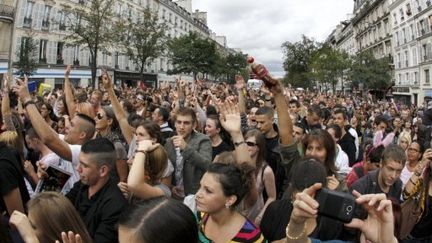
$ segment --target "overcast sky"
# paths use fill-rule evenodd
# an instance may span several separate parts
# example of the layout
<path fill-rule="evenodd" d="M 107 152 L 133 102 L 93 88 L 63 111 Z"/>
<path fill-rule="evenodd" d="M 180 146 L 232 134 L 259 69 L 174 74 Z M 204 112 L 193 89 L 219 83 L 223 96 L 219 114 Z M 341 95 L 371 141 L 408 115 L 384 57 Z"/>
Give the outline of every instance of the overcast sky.
<path fill-rule="evenodd" d="M 345 20 L 352 11 L 354 4 L 353 0 L 259 0 L 255 1 L 245 0 L 193 0 L 193 10 L 197 9 L 207 12 L 208 20 L 208 27 L 219 35 L 226 35 L 229 47 L 242 49 L 244 53 L 254 56 L 256 61 L 266 65 L 273 75 L 281 77 L 284 73 L 282 65 L 284 56 L 281 46 L 285 41 L 289 41 L 294 42 L 300 40 L 302 34 L 314 38 L 319 41 L 323 41 L 331 32 L 339 22 Z"/>

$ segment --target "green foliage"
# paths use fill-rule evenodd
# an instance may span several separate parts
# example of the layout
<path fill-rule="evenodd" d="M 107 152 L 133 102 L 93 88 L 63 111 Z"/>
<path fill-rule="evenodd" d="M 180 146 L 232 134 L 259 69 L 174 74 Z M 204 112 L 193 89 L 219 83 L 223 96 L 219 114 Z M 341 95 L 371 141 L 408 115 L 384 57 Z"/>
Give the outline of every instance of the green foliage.
<path fill-rule="evenodd" d="M 168 38 L 166 34 L 168 27 L 165 23 L 159 21 L 157 13 L 148 8 L 146 8 L 143 13 L 143 18 L 138 17 L 134 19 L 130 17 L 124 22 L 118 25 L 120 31 L 118 31 L 119 35 L 117 37 L 127 54 L 134 63 L 140 67 L 141 74 L 143 74 L 146 63 L 150 60 L 162 55 L 166 49 Z"/>
<path fill-rule="evenodd" d="M 342 87 L 344 87 L 343 81 L 344 81 L 347 72 L 351 66 L 350 64 L 351 62 L 349 55 L 347 53 L 333 48 L 328 45 L 324 44 L 318 49 L 314 52 L 310 59 L 311 77 L 315 80 L 320 82 L 326 85 L 329 84 L 332 88 L 334 94 L 336 91 L 336 85 L 338 81 L 342 81 Z"/>
<path fill-rule="evenodd" d="M 88 6 L 79 7 L 72 10 L 70 20 L 70 25 L 67 27 L 69 35 L 65 38 L 69 45 L 74 45 L 83 46 L 89 49 L 90 55 L 90 64 L 92 75 L 92 84 L 94 84 L 96 77 L 97 59 L 98 51 L 106 49 L 110 45 L 111 45 L 114 38 L 115 30 L 113 27 L 113 20 L 114 16 L 113 12 L 114 0 L 91 0 L 86 1 Z"/>
<path fill-rule="evenodd" d="M 246 68 L 247 66 L 247 56 L 242 53 L 238 53 L 237 52 L 233 53 L 230 53 L 227 55 L 220 58 L 220 61 L 218 65 L 219 67 L 219 74 L 218 72 L 216 76 L 220 76 L 221 78 L 225 80 L 229 83 L 234 83 L 235 81 L 235 75 L 238 74 L 247 74 L 248 72 Z"/>
<path fill-rule="evenodd" d="M 174 68 L 168 72 L 169 74 L 192 73 L 195 79 L 198 73 L 207 74 L 213 74 L 218 72 L 218 63 L 220 63 L 220 56 L 217 50 L 216 43 L 212 40 L 199 37 L 197 33 L 191 32 L 187 35 L 184 35 L 170 40 L 168 46 L 169 54 L 168 54 L 171 59 Z"/>
<path fill-rule="evenodd" d="M 350 75 L 354 85 L 358 87 L 358 84 L 363 83 L 365 89 L 385 90 L 390 86 L 391 82 L 391 69 L 389 65 L 390 61 L 388 57 L 386 57 L 379 59 L 375 58 L 374 54 L 370 51 L 365 51 L 360 53 L 355 57 Z"/>
<path fill-rule="evenodd" d="M 20 49 L 16 53 L 19 58 L 19 59 L 16 64 L 15 64 L 18 70 L 17 73 L 19 76 L 23 76 L 24 74 L 28 76 L 32 76 L 38 65 L 37 54 L 37 44 L 35 40 L 34 40 L 32 36 L 27 36 L 29 37 L 22 37 L 21 45 Z"/>
<path fill-rule="evenodd" d="M 313 84 L 310 78 L 310 61 L 312 54 L 316 51 L 317 47 L 317 43 L 313 40 L 305 36 L 302 36 L 302 40 L 294 43 L 287 41 L 282 46 L 285 56 L 285 60 L 283 65 L 284 69 L 287 73 L 285 77 L 285 82 L 290 84 L 295 87 L 312 88 Z"/>

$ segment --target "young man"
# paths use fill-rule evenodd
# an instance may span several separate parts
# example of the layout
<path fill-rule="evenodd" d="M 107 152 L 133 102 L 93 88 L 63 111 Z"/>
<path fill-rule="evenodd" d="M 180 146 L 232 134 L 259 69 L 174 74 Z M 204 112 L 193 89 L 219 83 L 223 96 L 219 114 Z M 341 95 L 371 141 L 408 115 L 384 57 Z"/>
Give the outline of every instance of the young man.
<path fill-rule="evenodd" d="M 186 108 L 181 108 L 176 114 L 175 126 L 177 134 L 167 140 L 164 147 L 165 147 L 169 159 L 174 167 L 173 185 L 172 192 L 174 197 L 181 199 L 190 194 L 195 194 L 199 187 L 201 177 L 206 171 L 208 166 L 211 162 L 212 154 L 212 148 L 210 139 L 206 135 L 194 131 L 197 121 L 196 113 L 192 109 Z"/>
<path fill-rule="evenodd" d="M 160 107 L 155 109 L 152 115 L 152 120 L 160 126 L 162 136 L 164 140 L 165 141 L 174 135 L 174 133 L 173 129 L 169 126 L 168 122 L 169 116 L 170 115 L 168 110 L 167 109 L 163 107 Z"/>
<path fill-rule="evenodd" d="M 86 115 L 80 114 L 75 115 L 67 125 L 64 136 L 56 133 L 45 121 L 39 112 L 34 102 L 31 98 L 28 88 L 28 81 L 26 77 L 24 81 L 18 81 L 16 85 L 13 88 L 19 97 L 34 129 L 43 143 L 52 151 L 58 155 L 61 159 L 59 163 L 59 167 L 73 174 L 66 184 L 62 192 L 63 193 L 67 193 L 72 188 L 73 184 L 79 180 L 79 175 L 75 168 L 78 164 L 79 161 L 78 156 L 80 152 L 82 144 L 93 138 L 95 131 L 95 121 Z"/>
<path fill-rule="evenodd" d="M 110 177 L 110 172 L 114 167 L 116 160 L 116 154 L 114 145 L 107 138 L 98 138 L 86 142 L 82 147 L 79 156 L 79 163 L 77 167 L 80 177 L 80 181 L 74 184 L 74 186 L 66 196 L 78 211 L 87 227 L 87 229 L 94 242 L 118 242 L 118 238 L 116 226 L 117 222 L 127 203 L 116 183 Z"/>
<path fill-rule="evenodd" d="M 381 193 L 385 193 L 388 198 L 392 198 L 397 201 L 399 201 L 401 196 L 402 188 L 402 182 L 400 178 L 401 173 L 406 161 L 406 155 L 404 150 L 398 145 L 390 144 L 383 152 L 381 161 L 379 169 L 368 173 L 368 174 L 357 181 L 352 185 L 352 190 L 355 190 L 362 194 Z"/>
<path fill-rule="evenodd" d="M 281 165 L 281 159 L 278 148 L 279 142 L 279 135 L 277 131 L 277 127 L 274 123 L 274 110 L 269 107 L 265 106 L 260 108 L 256 111 L 255 118 L 257 123 L 257 127 L 265 137 L 267 154 L 266 152 L 266 161 L 273 171 L 275 175 L 276 187 L 278 197 L 282 196 L 284 188 L 283 187 L 283 183 L 285 175 L 284 169 Z"/>
<path fill-rule="evenodd" d="M 356 150 L 355 139 L 347 130 L 346 123 L 348 118 L 345 111 L 342 109 L 335 109 L 333 112 L 333 123 L 340 127 L 342 134 L 341 138 L 338 143 L 342 149 L 348 156 L 349 161 L 349 165 L 350 167 L 354 165 L 356 161 Z"/>
<path fill-rule="evenodd" d="M 321 125 L 320 123 L 322 116 L 323 115 L 322 110 L 319 105 L 311 105 L 308 110 L 307 115 L 301 120 L 301 124 L 302 123 L 306 133 L 309 133 L 311 130 L 316 129 L 321 129 Z"/>

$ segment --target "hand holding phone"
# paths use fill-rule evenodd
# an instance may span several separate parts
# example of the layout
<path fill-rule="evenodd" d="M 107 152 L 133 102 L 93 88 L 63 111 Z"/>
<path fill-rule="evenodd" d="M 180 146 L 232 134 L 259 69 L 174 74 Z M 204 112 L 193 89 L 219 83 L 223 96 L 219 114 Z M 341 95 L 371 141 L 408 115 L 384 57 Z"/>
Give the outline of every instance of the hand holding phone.
<path fill-rule="evenodd" d="M 356 205 L 354 196 L 350 194 L 336 191 L 330 190 L 326 188 L 323 188 L 317 192 L 315 196 L 315 200 L 319 203 L 318 214 L 341 221 L 345 223 L 349 223 L 353 218 Z"/>

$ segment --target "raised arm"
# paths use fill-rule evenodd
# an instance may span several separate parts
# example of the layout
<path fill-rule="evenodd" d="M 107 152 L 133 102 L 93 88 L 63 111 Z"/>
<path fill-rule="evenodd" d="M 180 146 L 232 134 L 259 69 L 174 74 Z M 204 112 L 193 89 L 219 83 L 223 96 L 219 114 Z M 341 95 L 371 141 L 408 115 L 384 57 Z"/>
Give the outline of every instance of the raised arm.
<path fill-rule="evenodd" d="M 126 114 L 116 96 L 112 85 L 112 81 L 109 75 L 106 72 L 102 75 L 102 79 L 103 85 L 105 89 L 108 93 L 111 104 L 117 120 L 118 120 L 120 128 L 125 139 L 128 144 L 130 144 L 132 140 L 133 136 L 133 131 L 132 127 L 128 123 Z"/>
<path fill-rule="evenodd" d="M 18 95 L 25 109 L 33 127 L 40 138 L 44 144 L 48 146 L 51 150 L 62 158 L 68 161 L 72 161 L 72 153 L 70 149 L 68 144 L 59 138 L 58 134 L 49 126 L 39 112 L 36 106 L 34 101 L 32 101 L 28 88 L 28 80 L 26 76 L 23 80 L 17 80 L 17 84 L 13 87 L 13 91 Z"/>
<path fill-rule="evenodd" d="M 244 79 L 243 76 L 239 75 L 235 75 L 236 84 L 235 86 L 238 92 L 238 103 L 240 115 L 246 113 L 246 105 L 245 101 L 246 89 L 246 84 Z"/>
<path fill-rule="evenodd" d="M 246 163 L 255 169 L 256 165 L 255 162 L 251 158 L 244 139 L 243 135 L 241 131 L 241 121 L 239 109 L 238 105 L 230 101 L 225 101 L 224 103 L 220 103 L 218 106 L 221 115 L 220 120 L 222 127 L 231 135 L 235 148 L 234 155 L 235 153 L 236 162 L 240 164 Z"/>
<path fill-rule="evenodd" d="M 164 192 L 162 190 L 147 183 L 145 179 L 146 176 L 145 167 L 146 162 L 151 164 L 151 161 L 147 161 L 147 153 L 153 150 L 161 145 L 158 144 L 152 144 L 152 140 L 144 140 L 138 143 L 138 147 L 136 151 L 134 159 L 128 178 L 127 182 L 128 190 L 136 196 L 141 199 L 147 199 L 164 195 Z"/>
<path fill-rule="evenodd" d="M 72 88 L 69 77 L 70 75 L 72 65 L 68 65 L 65 72 L 64 92 L 70 118 L 71 119 L 74 117 L 76 109 L 76 105 L 74 97 L 72 90 Z"/>
<path fill-rule="evenodd" d="M 283 91 L 282 85 L 280 81 L 272 78 L 274 85 L 267 88 L 273 93 L 274 99 L 275 104 L 278 117 L 279 133 L 282 145 L 289 145 L 293 143 L 293 124 L 288 112 L 288 106 L 284 96 Z"/>
<path fill-rule="evenodd" d="M 3 121 L 7 131 L 16 131 L 15 127 L 12 120 L 12 116 L 10 108 L 9 88 L 9 80 L 8 76 L 5 76 L 3 86 L 3 97 L 1 106 L 1 110 L 3 118 Z"/>

